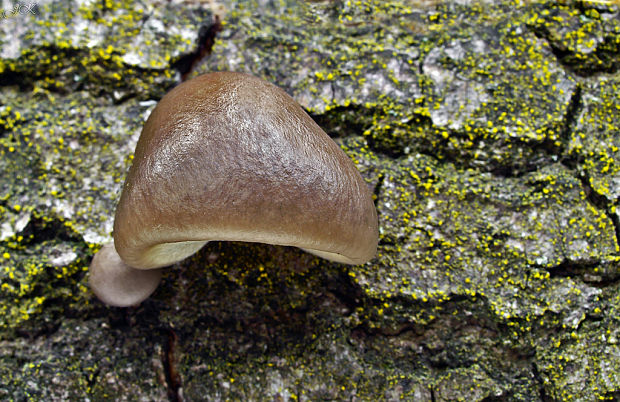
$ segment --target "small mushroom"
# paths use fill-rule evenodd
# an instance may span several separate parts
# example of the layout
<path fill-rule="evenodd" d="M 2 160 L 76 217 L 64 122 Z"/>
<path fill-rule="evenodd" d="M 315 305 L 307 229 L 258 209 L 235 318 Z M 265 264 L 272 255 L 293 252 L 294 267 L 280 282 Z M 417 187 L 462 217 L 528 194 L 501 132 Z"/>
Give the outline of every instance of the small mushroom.
<path fill-rule="evenodd" d="M 111 305 L 126 306 L 140 303 L 154 291 L 160 279 L 159 270 L 149 271 L 170 265 L 192 255 L 210 240 L 258 242 L 299 247 L 320 257 L 346 264 L 362 264 L 375 256 L 378 238 L 377 215 L 368 186 L 347 156 L 292 98 L 279 88 L 258 78 L 243 73 L 220 72 L 203 75 L 179 85 L 162 98 L 144 125 L 116 212 L 114 226 L 114 246 L 105 246 L 94 258 L 90 268 L 90 286 L 101 300 Z"/>
<path fill-rule="evenodd" d="M 136 304 L 148 298 L 157 287 L 161 278 L 161 269 L 135 269 L 125 264 L 121 259 L 114 247 L 114 244 L 110 243 L 103 246 L 94 257 L 90 266 L 90 273 L 89 284 L 101 301 L 108 304 L 118 306 L 128 306 Z"/>

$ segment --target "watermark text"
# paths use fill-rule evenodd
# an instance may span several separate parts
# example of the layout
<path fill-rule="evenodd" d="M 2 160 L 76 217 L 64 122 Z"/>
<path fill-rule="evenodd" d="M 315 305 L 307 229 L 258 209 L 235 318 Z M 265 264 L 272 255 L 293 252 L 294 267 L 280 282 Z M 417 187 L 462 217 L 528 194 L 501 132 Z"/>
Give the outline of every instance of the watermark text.
<path fill-rule="evenodd" d="M 27 4 L 18 2 L 16 2 L 11 10 L 0 9 L 0 19 L 5 19 L 12 18 L 18 15 L 24 15 L 29 14 L 36 15 L 38 6 L 37 3 L 31 3 Z"/>

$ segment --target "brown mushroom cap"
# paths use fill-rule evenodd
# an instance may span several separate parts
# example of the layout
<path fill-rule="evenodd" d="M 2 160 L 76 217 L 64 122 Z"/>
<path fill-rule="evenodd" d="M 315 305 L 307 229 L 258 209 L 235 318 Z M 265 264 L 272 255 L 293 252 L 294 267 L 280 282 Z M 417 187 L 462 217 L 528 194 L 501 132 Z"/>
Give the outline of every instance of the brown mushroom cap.
<path fill-rule="evenodd" d="M 211 240 L 259 242 L 299 247 L 318 256 L 342 263 L 357 264 L 368 261 L 375 256 L 378 238 L 377 217 L 370 190 L 350 159 L 289 95 L 277 87 L 251 75 L 229 72 L 217 72 L 203 75 L 179 85 L 162 98 L 145 123 L 135 151 L 134 162 L 128 174 L 116 212 L 114 227 L 114 244 L 123 262 L 139 270 L 163 267 L 186 258 Z"/>
<path fill-rule="evenodd" d="M 114 228 L 115 246 L 124 262 L 136 268 L 155 268 L 169 265 L 194 253 L 209 240 L 222 240 L 258 242 L 299 247 L 330 260 L 351 264 L 365 263 L 375 255 L 378 238 L 376 211 L 367 185 L 349 158 L 291 97 L 278 87 L 247 74 L 220 72 L 203 75 L 177 86 L 160 101 L 146 122 L 137 145 L 133 164 L 129 172 L 116 213 Z"/>

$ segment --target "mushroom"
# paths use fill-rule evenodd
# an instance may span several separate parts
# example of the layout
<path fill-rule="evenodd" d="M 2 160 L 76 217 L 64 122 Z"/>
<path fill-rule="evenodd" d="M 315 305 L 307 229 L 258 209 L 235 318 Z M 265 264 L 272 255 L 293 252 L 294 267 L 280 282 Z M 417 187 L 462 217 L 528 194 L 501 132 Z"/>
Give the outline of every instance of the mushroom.
<path fill-rule="evenodd" d="M 96 254 L 90 267 L 90 286 L 99 299 L 111 305 L 126 306 L 140 303 L 154 291 L 160 279 L 159 268 L 173 264 L 193 254 L 211 240 L 257 242 L 298 247 L 325 259 L 346 264 L 362 264 L 375 256 L 378 239 L 377 215 L 369 188 L 350 159 L 293 99 L 278 87 L 250 75 L 230 72 L 219 72 L 206 74 L 180 84 L 161 99 L 145 123 L 135 150 L 134 162 L 128 173 L 116 211 L 113 236 L 115 245 L 108 245 Z"/>

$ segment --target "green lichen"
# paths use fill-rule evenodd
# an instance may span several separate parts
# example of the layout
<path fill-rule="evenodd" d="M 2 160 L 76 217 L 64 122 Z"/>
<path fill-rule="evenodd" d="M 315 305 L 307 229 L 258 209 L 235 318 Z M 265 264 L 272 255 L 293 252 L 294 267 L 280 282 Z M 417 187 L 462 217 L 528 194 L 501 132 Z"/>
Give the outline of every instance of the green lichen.
<path fill-rule="evenodd" d="M 90 294 L 82 279 L 87 268 L 83 244 L 75 233 L 71 231 L 69 222 L 52 220 L 35 212 L 30 223 L 18 234 L 5 239 L 0 245 L 0 331 L 3 339 L 18 333 L 36 333 L 45 331 L 54 326 L 61 317 L 88 305 Z"/>
<path fill-rule="evenodd" d="M 581 95 L 583 106 L 576 117 L 575 128 L 571 135 L 569 146 L 569 156 L 576 161 L 595 192 L 607 199 L 610 212 L 617 215 L 615 210 L 620 192 L 617 178 L 620 172 L 620 81 L 617 77 L 602 77 L 586 82 L 582 95 Z"/>
<path fill-rule="evenodd" d="M 567 65 L 571 70 L 582 76 L 587 76 L 600 72 L 612 73 L 617 71 L 620 66 L 620 28 L 618 4 L 613 2 L 595 2 L 585 1 L 574 4 L 566 2 L 543 1 L 534 3 L 527 22 L 539 36 L 548 40 L 555 54 L 563 64 Z"/>
<path fill-rule="evenodd" d="M 620 391 L 620 358 L 617 347 L 619 312 L 618 185 L 618 79 L 615 73 L 617 8 L 580 3 L 522 2 L 469 3 L 361 0 L 326 2 L 244 0 L 224 3 L 227 13 L 213 52 L 193 74 L 214 70 L 247 71 L 280 85 L 299 101 L 345 150 L 373 190 L 381 231 L 377 259 L 356 268 L 332 264 L 296 249 L 254 244 L 211 242 L 195 256 L 169 270 L 159 290 L 137 309 L 109 309 L 92 300 L 85 286 L 87 262 L 100 244 L 109 240 L 114 207 L 143 120 L 156 100 L 175 82 L 174 62 L 193 49 L 192 35 L 211 20 L 211 13 L 193 6 L 110 1 L 81 5 L 53 2 L 23 24 L 15 56 L 2 59 L 0 102 L 0 338 L 0 396 L 7 399 L 122 399 L 132 395 L 153 401 L 173 397 L 179 385 L 188 399 L 275 400 L 467 400 L 614 399 Z M 164 36 L 157 21 L 171 29 Z"/>

